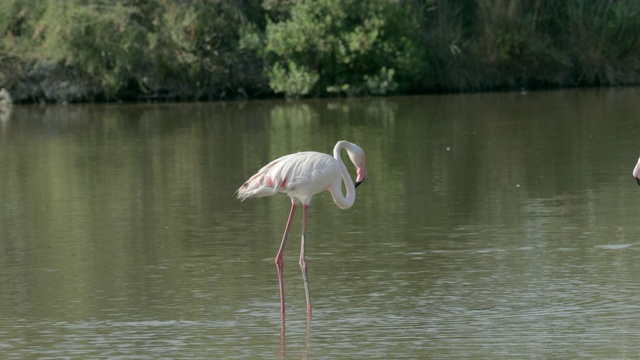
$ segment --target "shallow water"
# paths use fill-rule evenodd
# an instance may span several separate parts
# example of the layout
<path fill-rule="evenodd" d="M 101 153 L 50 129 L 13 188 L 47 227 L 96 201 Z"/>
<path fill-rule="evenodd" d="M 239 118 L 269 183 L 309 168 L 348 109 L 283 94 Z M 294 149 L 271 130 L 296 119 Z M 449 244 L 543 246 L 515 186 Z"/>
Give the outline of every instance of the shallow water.
<path fill-rule="evenodd" d="M 521 94 L 482 94 L 360 99 L 197 104 L 18 106 L 0 124 L 0 313 L 0 357 L 7 359 L 38 358 L 327 358 L 544 358 L 635 358 L 640 350 L 639 276 L 640 227 L 636 218 L 640 191 L 630 174 L 638 156 L 640 89 L 558 91 Z M 358 190 L 355 206 L 347 211 L 336 208 L 327 193 L 314 198 L 310 212 L 307 250 L 314 314 L 307 328 L 304 293 L 298 264 L 300 220 L 298 213 L 284 257 L 288 307 L 285 337 L 281 338 L 277 276 L 273 262 L 290 204 L 285 196 L 237 202 L 232 193 L 268 160 L 303 149 L 330 152 L 337 139 L 352 140 L 367 151 L 368 179 Z"/>

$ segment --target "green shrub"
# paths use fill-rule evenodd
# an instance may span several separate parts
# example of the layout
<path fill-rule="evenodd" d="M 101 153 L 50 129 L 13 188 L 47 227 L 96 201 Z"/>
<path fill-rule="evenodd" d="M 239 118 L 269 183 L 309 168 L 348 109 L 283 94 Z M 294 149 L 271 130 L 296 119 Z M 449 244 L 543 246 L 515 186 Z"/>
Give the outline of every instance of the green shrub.
<path fill-rule="evenodd" d="M 288 96 L 300 96 L 312 93 L 317 95 L 329 92 L 346 92 L 352 94 L 393 92 L 397 89 L 396 75 L 400 78 L 408 78 L 421 70 L 425 63 L 416 40 L 417 24 L 410 15 L 407 7 L 396 1 L 385 0 L 358 1 L 354 0 L 300 0 L 278 8 L 276 14 L 268 17 L 265 32 L 264 54 L 271 85 L 274 91 L 284 93 Z M 384 77 L 385 84 L 380 80 L 380 76 Z M 268 7 L 273 14 L 274 7 Z"/>
<path fill-rule="evenodd" d="M 37 62 L 52 62 L 79 70 L 88 81 L 98 84 L 107 97 L 127 95 L 128 90 L 139 96 L 180 93 L 184 97 L 196 98 L 214 93 L 221 93 L 230 88 L 237 89 L 237 83 L 246 84 L 250 83 L 243 75 L 250 67 L 237 49 L 241 27 L 247 22 L 247 14 L 256 17 L 253 4 L 238 9 L 237 3 L 214 0 L 170 2 L 160 0 L 107 2 L 98 0 L 3 0 L 0 5 L 0 49 Z M 236 84 L 231 84 L 229 79 L 236 79 Z M 262 66 L 256 66 L 259 72 Z"/>
<path fill-rule="evenodd" d="M 289 97 L 306 96 L 414 93 L 558 86 L 639 84 L 640 78 L 640 0 L 564 1 L 530 0 L 240 0 L 176 0 L 0 0 L 0 80 L 6 88 L 34 74 L 53 82 L 81 82 L 81 86 L 107 99 L 214 99 L 236 95 L 245 96 L 283 94 Z"/>

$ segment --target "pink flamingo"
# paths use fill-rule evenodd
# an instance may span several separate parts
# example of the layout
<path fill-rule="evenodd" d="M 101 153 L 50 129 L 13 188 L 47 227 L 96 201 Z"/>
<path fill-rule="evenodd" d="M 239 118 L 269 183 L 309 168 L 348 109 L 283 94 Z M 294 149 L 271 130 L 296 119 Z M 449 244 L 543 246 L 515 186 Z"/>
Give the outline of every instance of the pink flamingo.
<path fill-rule="evenodd" d="M 301 250 L 299 262 L 303 276 L 305 290 L 308 320 L 311 318 L 311 310 L 307 266 L 305 253 L 306 243 L 307 217 L 308 208 L 313 195 L 328 190 L 331 194 L 336 205 L 343 209 L 350 208 L 355 202 L 355 188 L 366 179 L 365 155 L 363 150 L 358 146 L 348 141 L 338 141 L 333 150 L 333 156 L 323 153 L 308 151 L 283 156 L 271 162 L 262 168 L 237 190 L 237 198 L 243 200 L 254 197 L 261 197 L 274 195 L 278 193 L 286 193 L 291 199 L 292 203 L 289 216 L 285 227 L 283 238 L 275 259 L 278 272 L 281 310 L 281 316 L 284 324 L 285 303 L 284 296 L 283 269 L 283 252 L 286 244 L 291 223 L 298 203 L 302 203 L 303 207 Z M 351 161 L 357 167 L 357 176 L 355 186 L 341 158 L 340 151 L 345 148 Z M 342 192 L 342 181 L 346 188 L 346 197 Z"/>
<path fill-rule="evenodd" d="M 632 173 L 635 179 L 639 186 L 640 184 L 640 159 L 639 159 Z"/>

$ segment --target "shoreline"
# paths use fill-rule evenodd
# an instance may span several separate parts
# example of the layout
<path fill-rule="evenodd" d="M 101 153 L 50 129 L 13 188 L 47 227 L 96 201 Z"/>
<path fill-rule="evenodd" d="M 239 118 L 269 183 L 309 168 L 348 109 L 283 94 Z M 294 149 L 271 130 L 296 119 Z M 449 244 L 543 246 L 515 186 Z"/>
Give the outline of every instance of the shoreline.
<path fill-rule="evenodd" d="M 129 92 L 125 94 L 108 95 L 98 86 L 92 83 L 91 79 L 78 77 L 78 70 L 58 67 L 50 62 L 38 65 L 21 64 L 19 68 L 23 71 L 11 71 L 14 82 L 0 84 L 0 89 L 4 89 L 9 95 L 9 103 L 18 104 L 122 103 L 202 102 L 282 99 L 287 97 L 272 92 L 263 90 L 254 94 L 243 90 L 230 94 L 224 91 L 200 97 L 194 96 L 195 90 L 190 89 L 181 94 L 178 88 L 164 90 L 155 94 Z M 537 79 L 533 77 L 526 81 L 522 81 L 512 78 L 499 83 L 484 83 L 476 80 L 473 87 L 458 87 L 436 84 L 422 91 L 395 92 L 381 95 L 382 96 L 409 96 L 486 93 L 503 93 L 544 91 L 578 89 L 619 88 L 640 86 L 640 81 L 621 81 L 605 84 L 570 81 L 550 84 L 546 79 Z M 320 95 L 300 97 L 310 99 L 352 98 L 373 97 L 380 96 L 374 94 L 320 94 Z M 3 69 L 0 62 L 0 74 L 7 73 L 8 69 Z M 530 86 L 529 84 L 544 84 Z M 24 68 L 31 69 L 24 72 Z"/>

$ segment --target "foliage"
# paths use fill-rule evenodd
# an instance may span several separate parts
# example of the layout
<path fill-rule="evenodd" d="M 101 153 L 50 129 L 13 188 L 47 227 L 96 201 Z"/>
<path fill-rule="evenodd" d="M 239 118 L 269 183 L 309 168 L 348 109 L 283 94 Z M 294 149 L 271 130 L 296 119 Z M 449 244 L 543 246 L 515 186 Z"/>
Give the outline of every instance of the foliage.
<path fill-rule="evenodd" d="M 242 56 L 236 51 L 239 38 L 239 29 L 247 14 L 240 10 L 232 3 L 214 0 L 194 1 L 178 3 L 164 0 L 107 2 L 98 0 L 50 0 L 45 2 L 36 0 L 4 0 L 0 8 L 0 32 L 5 35 L 0 46 L 8 51 L 36 61 L 52 60 L 64 66 L 78 69 L 87 77 L 101 86 L 106 96 L 125 95 L 127 91 L 145 94 L 155 94 L 187 89 L 187 95 L 197 98 L 208 93 L 221 92 L 227 85 L 223 79 L 234 79 L 241 84 L 249 82 L 241 76 L 235 76 L 242 71 L 234 66 Z"/>
<path fill-rule="evenodd" d="M 559 86 L 640 84 L 640 0 L 566 1 L 527 0 L 348 0 L 180 0 L 1 0 L 0 5 L 0 86 L 11 89 L 34 82 L 34 74 L 46 79 L 46 83 L 81 83 L 99 93 L 103 99 L 215 99 L 225 97 L 283 94 L 287 97 L 409 93 Z M 55 101 L 65 96 L 52 96 Z"/>
<path fill-rule="evenodd" d="M 565 49 L 576 72 L 575 76 L 578 83 L 589 84 L 610 85 L 630 80 L 637 83 L 638 61 L 640 54 L 640 2 L 635 0 L 605 1 L 595 1 L 575 0 L 577 1 L 552 3 L 548 9 L 550 16 L 549 27 L 554 30 L 553 35 L 559 46 Z"/>
<path fill-rule="evenodd" d="M 288 62 L 286 70 L 284 66 L 279 63 L 274 64 L 269 73 L 270 85 L 273 90 L 279 93 L 284 93 L 296 96 L 309 94 L 319 79 L 319 75 L 315 72 L 311 71 L 307 68 L 303 66 L 298 66 L 293 62 Z"/>
<path fill-rule="evenodd" d="M 289 96 L 301 96 L 312 92 L 319 94 L 327 92 L 372 93 L 384 93 L 395 90 L 396 86 L 385 85 L 382 89 L 378 77 L 382 72 L 388 84 L 396 84 L 393 78 L 397 72 L 401 78 L 410 76 L 420 62 L 417 38 L 413 37 L 417 26 L 407 12 L 408 8 L 395 1 L 385 0 L 358 1 L 354 0 L 300 0 L 287 5 L 288 9 L 279 8 L 277 15 L 267 19 L 264 50 L 271 86 L 277 92 L 282 92 Z M 283 17 L 282 12 L 289 15 Z"/>

